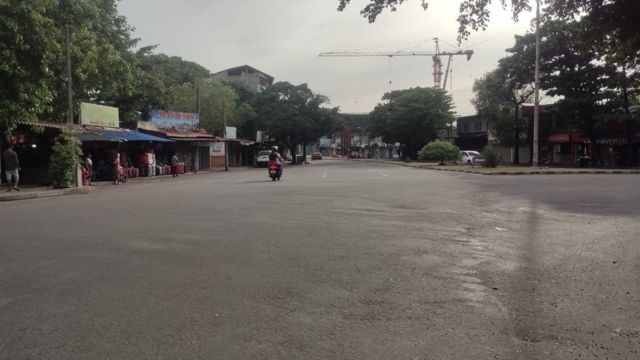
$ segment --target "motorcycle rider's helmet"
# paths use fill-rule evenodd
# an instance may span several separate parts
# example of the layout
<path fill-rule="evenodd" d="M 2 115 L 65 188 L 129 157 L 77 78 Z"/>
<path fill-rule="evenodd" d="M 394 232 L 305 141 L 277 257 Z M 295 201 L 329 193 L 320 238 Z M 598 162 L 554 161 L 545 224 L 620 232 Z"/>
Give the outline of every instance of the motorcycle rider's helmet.
<path fill-rule="evenodd" d="M 272 151 L 277 152 L 278 151 L 278 147 L 277 146 L 273 146 L 271 149 Z"/>

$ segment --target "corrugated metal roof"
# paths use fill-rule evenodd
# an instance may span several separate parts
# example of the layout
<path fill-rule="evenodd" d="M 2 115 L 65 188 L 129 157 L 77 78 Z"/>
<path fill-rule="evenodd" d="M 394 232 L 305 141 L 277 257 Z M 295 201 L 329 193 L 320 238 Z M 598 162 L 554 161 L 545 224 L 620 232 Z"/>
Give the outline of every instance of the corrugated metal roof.
<path fill-rule="evenodd" d="M 56 129 L 63 129 L 68 128 L 70 127 L 75 129 L 79 128 L 79 126 L 75 124 L 62 123 L 49 121 L 38 121 L 18 120 L 17 124 L 36 127 L 40 127 Z"/>
<path fill-rule="evenodd" d="M 156 130 L 142 129 L 138 129 L 145 133 L 156 135 L 177 140 L 194 140 L 211 141 L 217 138 L 214 135 L 203 131 L 197 132 L 188 132 L 167 130 L 161 129 Z"/>
<path fill-rule="evenodd" d="M 90 127 L 85 127 L 76 134 L 80 140 L 88 142 L 95 141 L 120 142 L 173 142 L 172 140 L 147 134 L 138 131 L 134 131 L 125 129 Z"/>

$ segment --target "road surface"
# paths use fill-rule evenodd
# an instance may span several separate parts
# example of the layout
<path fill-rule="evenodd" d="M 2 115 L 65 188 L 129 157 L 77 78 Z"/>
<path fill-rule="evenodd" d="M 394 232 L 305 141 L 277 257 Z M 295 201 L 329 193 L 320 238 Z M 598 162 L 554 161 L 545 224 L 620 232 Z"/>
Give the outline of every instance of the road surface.
<path fill-rule="evenodd" d="M 287 167 L 282 182 L 272 183 L 263 168 L 102 187 L 88 195 L 0 204 L 0 359 L 532 359 L 640 359 L 640 176 L 628 175 L 490 176 L 420 170 L 364 162 L 323 161 L 303 167 Z"/>

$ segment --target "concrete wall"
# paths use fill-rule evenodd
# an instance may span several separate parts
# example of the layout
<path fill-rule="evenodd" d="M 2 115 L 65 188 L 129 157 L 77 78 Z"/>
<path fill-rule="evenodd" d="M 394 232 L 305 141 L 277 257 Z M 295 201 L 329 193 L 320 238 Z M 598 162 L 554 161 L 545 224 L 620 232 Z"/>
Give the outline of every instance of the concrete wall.
<path fill-rule="evenodd" d="M 257 92 L 262 91 L 262 88 L 260 84 L 260 75 L 256 73 L 252 74 L 244 74 L 232 76 L 228 75 L 224 72 L 212 75 L 213 80 L 242 83 L 250 89 Z"/>

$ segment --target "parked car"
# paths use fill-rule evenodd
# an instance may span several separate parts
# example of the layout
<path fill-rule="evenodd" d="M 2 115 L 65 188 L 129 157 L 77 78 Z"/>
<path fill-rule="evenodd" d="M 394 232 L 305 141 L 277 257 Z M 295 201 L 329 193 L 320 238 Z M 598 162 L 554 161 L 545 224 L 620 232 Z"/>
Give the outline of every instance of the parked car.
<path fill-rule="evenodd" d="M 322 160 L 322 154 L 318 152 L 311 154 L 311 160 Z"/>
<path fill-rule="evenodd" d="M 271 152 L 270 150 L 263 150 L 258 152 L 256 159 L 256 164 L 258 167 L 267 166 L 269 161 L 269 156 Z"/>
<path fill-rule="evenodd" d="M 476 151 L 462 150 L 464 151 L 460 151 L 460 160 L 458 160 L 464 164 L 471 165 L 483 165 L 486 163 L 487 159 L 483 155 Z"/>

